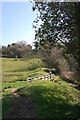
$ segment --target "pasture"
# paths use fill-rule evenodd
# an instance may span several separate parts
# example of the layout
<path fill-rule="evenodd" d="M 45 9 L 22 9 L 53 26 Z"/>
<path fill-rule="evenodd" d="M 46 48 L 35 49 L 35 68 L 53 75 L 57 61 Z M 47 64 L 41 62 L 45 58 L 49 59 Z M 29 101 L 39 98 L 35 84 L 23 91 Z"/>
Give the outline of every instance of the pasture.
<path fill-rule="evenodd" d="M 80 114 L 80 99 L 79 94 L 80 96 L 80 90 L 77 89 L 70 86 L 67 82 L 62 80 L 59 76 L 55 76 L 55 78 L 58 81 L 52 82 L 48 80 L 36 80 L 29 83 L 25 82 L 28 77 L 33 77 L 42 75 L 46 74 L 46 68 L 44 68 L 44 64 L 42 63 L 41 58 L 20 59 L 16 60 L 12 58 L 3 58 L 2 61 L 2 99 L 2 112 L 3 118 L 6 117 L 13 117 L 11 118 L 17 117 L 24 118 L 28 117 L 49 118 L 74 118 L 79 119 L 80 117 L 79 112 Z"/>

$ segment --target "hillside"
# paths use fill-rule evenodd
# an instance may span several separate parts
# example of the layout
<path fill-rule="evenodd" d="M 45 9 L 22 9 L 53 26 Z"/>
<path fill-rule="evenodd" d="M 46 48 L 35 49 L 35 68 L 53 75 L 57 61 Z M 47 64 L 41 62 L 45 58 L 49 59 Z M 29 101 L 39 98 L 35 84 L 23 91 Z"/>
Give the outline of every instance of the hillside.
<path fill-rule="evenodd" d="M 3 105 L 2 103 L 3 110 L 2 108 L 3 113 L 3 117 L 19 117 L 23 118 L 27 117 L 52 118 L 74 118 L 79 119 L 80 117 L 79 113 L 80 111 L 80 100 L 79 96 L 80 94 L 80 90 L 77 89 L 70 86 L 70 84 L 65 81 L 63 81 L 60 77 L 55 75 L 55 77 L 56 81 L 52 82 L 48 80 L 36 80 L 27 84 L 26 79 L 29 77 L 38 76 L 46 74 L 45 69 L 47 69 L 42 66 L 44 66 L 40 58 L 32 58 L 25 60 L 27 59 L 18 59 L 16 62 L 15 59 L 7 58 L 3 58 L 2 60 L 3 72 L 3 77 L 2 90 L 3 94 L 2 97 Z"/>

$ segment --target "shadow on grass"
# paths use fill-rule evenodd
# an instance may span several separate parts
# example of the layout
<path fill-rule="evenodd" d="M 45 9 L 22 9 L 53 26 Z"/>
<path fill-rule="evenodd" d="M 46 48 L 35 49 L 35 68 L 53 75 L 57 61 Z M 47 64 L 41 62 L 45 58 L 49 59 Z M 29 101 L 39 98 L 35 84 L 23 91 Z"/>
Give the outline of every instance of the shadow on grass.
<path fill-rule="evenodd" d="M 79 119 L 80 117 L 80 113 L 79 115 L 80 111 L 80 106 L 77 104 L 73 104 L 69 103 L 69 99 L 64 99 L 60 97 L 60 96 L 56 94 L 57 95 L 54 95 L 54 91 L 55 90 L 46 88 L 43 86 L 33 86 L 29 89 L 31 90 L 31 94 L 33 95 L 33 99 L 35 100 L 37 107 L 37 113 L 39 118 L 74 118 Z"/>
<path fill-rule="evenodd" d="M 31 96 L 27 95 L 26 96 L 22 94 L 19 94 L 18 91 L 18 90 L 13 93 L 13 95 L 14 93 L 13 98 L 11 94 L 7 95 L 4 96 L 6 97 L 4 97 L 2 106 L 3 106 L 2 116 L 2 120 L 6 119 L 21 118 L 34 118 L 35 116 L 36 111 L 35 113 L 35 107 L 34 102 L 31 98 Z"/>
<path fill-rule="evenodd" d="M 73 88 L 76 88 L 78 90 L 80 90 L 80 85 L 75 87 Z"/>
<path fill-rule="evenodd" d="M 54 90 L 44 86 L 40 86 L 34 85 L 36 86 L 32 86 L 28 88 L 27 89 L 28 90 L 26 93 L 25 89 L 26 90 L 26 87 L 22 88 L 17 91 L 19 95 L 22 95 L 23 97 L 23 104 L 19 102 L 18 107 L 20 103 L 21 107 L 22 107 L 22 111 L 23 113 L 25 110 L 23 111 L 23 110 L 24 105 L 24 102 L 26 107 L 26 103 L 24 101 L 24 92 L 25 90 L 26 94 L 25 93 L 26 97 L 29 90 L 30 94 L 32 97 L 31 97 L 33 101 L 35 101 L 37 113 L 37 117 L 40 118 L 56 118 L 60 119 L 59 118 L 63 119 L 68 118 L 66 119 L 71 118 L 71 119 L 75 118 L 76 120 L 80 118 L 80 106 L 77 104 L 71 104 L 69 101 L 69 99 L 65 99 L 60 97 L 58 93 L 58 96 L 56 92 L 56 95 L 54 94 L 55 92 Z M 9 95 L 6 95 L 3 100 L 3 115 L 4 117 L 4 113 L 6 114 L 8 111 L 10 107 L 11 103 L 10 104 L 11 99 L 16 99 L 11 97 L 13 96 Z M 16 101 L 20 98 L 18 97 L 17 96 Z M 20 112 L 18 111 L 13 111 L 16 112 Z M 22 116 L 20 115 L 22 118 L 23 114 L 22 113 Z M 14 113 L 17 114 L 19 113 Z M 27 98 L 26 99 L 27 101 Z M 17 108 L 17 105 L 16 106 Z M 25 119 L 25 116 L 24 117 Z M 6 113 L 5 112 L 6 111 Z"/>
<path fill-rule="evenodd" d="M 4 115 L 4 118 L 7 113 L 8 113 L 11 106 L 11 102 L 13 98 L 12 94 L 7 94 L 9 95 L 5 95 L 2 100 L 2 118 Z"/>

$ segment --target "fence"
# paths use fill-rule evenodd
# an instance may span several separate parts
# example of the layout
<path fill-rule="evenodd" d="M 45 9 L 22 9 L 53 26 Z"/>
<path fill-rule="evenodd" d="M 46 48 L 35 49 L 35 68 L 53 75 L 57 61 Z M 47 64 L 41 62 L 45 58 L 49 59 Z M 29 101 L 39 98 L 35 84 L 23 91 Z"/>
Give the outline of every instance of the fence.
<path fill-rule="evenodd" d="M 32 82 L 34 80 L 49 80 L 53 81 L 54 79 L 54 75 L 52 73 L 51 79 L 49 75 L 50 74 L 45 74 L 47 75 L 43 75 L 34 77 L 27 78 L 27 82 Z"/>

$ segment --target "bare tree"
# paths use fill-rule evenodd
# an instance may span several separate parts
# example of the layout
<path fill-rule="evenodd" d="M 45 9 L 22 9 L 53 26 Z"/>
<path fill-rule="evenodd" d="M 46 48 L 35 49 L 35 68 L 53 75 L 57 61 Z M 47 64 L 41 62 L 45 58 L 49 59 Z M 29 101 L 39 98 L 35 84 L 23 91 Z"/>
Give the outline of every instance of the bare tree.
<path fill-rule="evenodd" d="M 43 50 L 43 53 L 42 51 L 44 59 L 43 60 L 46 64 L 48 68 L 53 69 L 51 68 L 55 68 L 58 73 L 59 71 L 58 66 L 60 57 L 62 56 L 63 50 L 62 48 L 59 48 L 56 46 L 52 48 L 51 51 Z"/>

